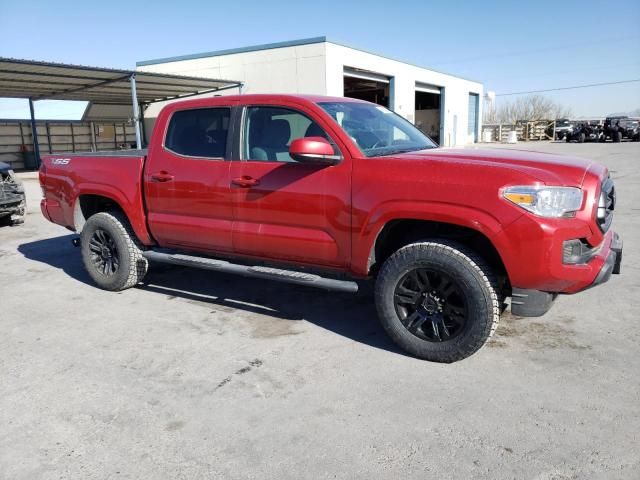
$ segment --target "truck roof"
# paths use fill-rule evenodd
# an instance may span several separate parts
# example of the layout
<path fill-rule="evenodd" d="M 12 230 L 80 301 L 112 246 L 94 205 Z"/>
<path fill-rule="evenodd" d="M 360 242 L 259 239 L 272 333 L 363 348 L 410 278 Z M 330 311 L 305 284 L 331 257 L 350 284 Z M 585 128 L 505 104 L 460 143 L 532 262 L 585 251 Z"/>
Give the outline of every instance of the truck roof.
<path fill-rule="evenodd" d="M 216 97 L 198 98 L 173 102 L 182 106 L 201 106 L 206 104 L 215 99 L 215 103 L 223 104 L 228 101 L 237 101 L 242 104 L 258 102 L 266 100 L 303 100 L 314 103 L 329 102 L 341 102 L 370 103 L 362 100 L 352 98 L 306 94 L 283 94 L 276 93 L 272 94 L 252 94 L 228 95 Z"/>

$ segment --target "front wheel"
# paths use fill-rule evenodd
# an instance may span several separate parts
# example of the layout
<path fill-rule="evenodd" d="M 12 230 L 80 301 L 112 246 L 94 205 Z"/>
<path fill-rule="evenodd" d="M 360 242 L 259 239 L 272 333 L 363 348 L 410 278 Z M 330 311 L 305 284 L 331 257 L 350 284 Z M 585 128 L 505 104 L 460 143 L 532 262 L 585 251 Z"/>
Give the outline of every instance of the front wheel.
<path fill-rule="evenodd" d="M 81 248 L 83 261 L 87 271 L 95 283 L 104 290 L 117 291 L 127 289 L 137 284 L 145 276 L 148 266 L 148 261 L 142 254 L 141 245 L 138 241 L 126 217 L 119 212 L 100 212 L 90 217 L 85 224 L 81 233 Z"/>
<path fill-rule="evenodd" d="M 422 359 L 438 362 L 451 363 L 470 356 L 483 346 L 497 328 L 500 315 L 500 303 L 496 281 L 490 267 L 471 250 L 460 244 L 438 239 L 408 245 L 395 252 L 383 265 L 376 282 L 375 301 L 381 323 L 392 340 L 404 350 Z"/>

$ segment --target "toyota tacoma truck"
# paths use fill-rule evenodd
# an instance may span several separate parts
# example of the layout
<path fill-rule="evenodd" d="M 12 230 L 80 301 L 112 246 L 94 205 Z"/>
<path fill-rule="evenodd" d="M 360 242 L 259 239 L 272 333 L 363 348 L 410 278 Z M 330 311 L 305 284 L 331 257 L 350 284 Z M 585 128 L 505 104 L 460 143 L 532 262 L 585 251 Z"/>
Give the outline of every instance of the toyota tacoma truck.
<path fill-rule="evenodd" d="M 100 288 L 118 292 L 142 281 L 151 260 L 353 293 L 375 280 L 373 299 L 382 325 L 393 341 L 410 354 L 432 361 L 453 362 L 467 357 L 481 348 L 495 331 L 508 299 L 514 316 L 539 316 L 547 312 L 558 294 L 573 294 L 601 284 L 620 271 L 623 242 L 611 228 L 617 195 L 606 167 L 587 160 L 525 151 L 441 148 L 406 120 L 381 106 L 354 99 L 295 95 L 242 95 L 173 102 L 163 109 L 157 119 L 148 150 L 44 156 L 39 176 L 44 195 L 40 208 L 47 219 L 80 234 L 74 239 L 89 275 Z"/>

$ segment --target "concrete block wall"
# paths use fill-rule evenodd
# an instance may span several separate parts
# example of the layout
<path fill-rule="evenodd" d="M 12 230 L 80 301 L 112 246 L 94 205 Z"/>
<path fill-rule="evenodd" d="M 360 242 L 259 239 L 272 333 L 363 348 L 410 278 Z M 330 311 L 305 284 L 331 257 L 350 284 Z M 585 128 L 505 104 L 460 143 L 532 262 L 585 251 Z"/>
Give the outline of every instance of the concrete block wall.
<path fill-rule="evenodd" d="M 51 121 L 37 120 L 36 125 L 40 155 L 55 153 L 80 152 L 114 150 L 122 146 L 135 144 L 135 131 L 133 125 L 122 123 L 66 121 L 55 120 Z M 0 161 L 7 163 L 17 170 L 25 168 L 25 158 L 24 149 L 33 152 L 33 141 L 31 131 L 31 123 L 27 120 L 0 120 Z"/>

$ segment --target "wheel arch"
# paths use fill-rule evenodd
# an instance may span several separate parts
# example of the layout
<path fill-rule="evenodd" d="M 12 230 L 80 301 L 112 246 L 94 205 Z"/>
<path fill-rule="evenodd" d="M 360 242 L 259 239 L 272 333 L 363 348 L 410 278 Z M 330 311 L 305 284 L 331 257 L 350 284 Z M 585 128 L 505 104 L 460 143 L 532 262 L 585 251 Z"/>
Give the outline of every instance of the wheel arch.
<path fill-rule="evenodd" d="M 402 247 L 422 240 L 438 238 L 453 240 L 470 248 L 487 261 L 501 281 L 504 288 L 510 289 L 508 273 L 504 262 L 498 250 L 487 234 L 475 228 L 457 223 L 431 220 L 408 218 L 398 218 L 386 222 L 379 231 L 370 249 L 367 266 L 368 274 L 375 274 L 387 258 Z"/>
<path fill-rule="evenodd" d="M 80 232 L 89 217 L 97 213 L 112 210 L 119 211 L 127 219 L 139 241 L 145 245 L 152 245 L 154 242 L 147 229 L 146 220 L 141 198 L 130 199 L 122 192 L 115 188 L 110 187 L 106 188 L 102 185 L 86 185 L 78 188 L 73 209 L 73 226 L 76 231 Z"/>

